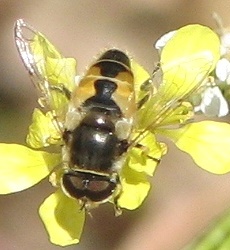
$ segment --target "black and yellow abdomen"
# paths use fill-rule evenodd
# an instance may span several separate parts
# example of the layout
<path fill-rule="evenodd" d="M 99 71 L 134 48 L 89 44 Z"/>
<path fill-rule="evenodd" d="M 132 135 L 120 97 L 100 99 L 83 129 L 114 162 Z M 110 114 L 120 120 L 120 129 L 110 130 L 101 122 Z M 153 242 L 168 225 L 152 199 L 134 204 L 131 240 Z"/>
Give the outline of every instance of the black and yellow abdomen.
<path fill-rule="evenodd" d="M 131 70 L 130 61 L 127 55 L 123 52 L 115 49 L 111 49 L 102 54 L 95 63 L 91 65 L 83 78 L 80 82 L 78 88 L 74 91 L 72 100 L 75 102 L 74 105 L 76 107 L 99 106 L 116 113 L 126 118 L 132 118 L 136 110 L 135 98 L 134 91 L 134 83 L 133 74 Z"/>

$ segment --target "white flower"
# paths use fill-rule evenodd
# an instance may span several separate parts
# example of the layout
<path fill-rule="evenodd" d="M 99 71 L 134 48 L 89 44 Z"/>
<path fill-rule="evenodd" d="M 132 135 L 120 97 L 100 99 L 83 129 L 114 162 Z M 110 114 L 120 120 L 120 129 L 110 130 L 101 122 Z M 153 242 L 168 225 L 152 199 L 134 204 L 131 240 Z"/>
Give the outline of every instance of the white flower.
<path fill-rule="evenodd" d="M 219 80 L 223 82 L 226 81 L 227 81 L 227 85 L 228 84 L 228 79 L 230 75 L 230 62 L 225 58 L 220 59 L 217 63 L 216 68 L 216 75 Z"/>
<path fill-rule="evenodd" d="M 221 54 L 222 56 L 227 54 L 228 52 L 229 54 L 230 46 L 230 33 L 226 33 L 224 34 L 220 37 L 221 43 Z"/>
<path fill-rule="evenodd" d="M 195 108 L 195 112 L 201 111 L 202 112 L 207 116 L 216 116 L 221 117 L 226 115 L 229 113 L 229 109 L 228 104 L 226 100 L 223 96 L 221 91 L 220 91 L 219 87 L 215 86 L 211 86 L 207 88 L 202 95 L 202 99 L 201 104 L 197 107 Z"/>

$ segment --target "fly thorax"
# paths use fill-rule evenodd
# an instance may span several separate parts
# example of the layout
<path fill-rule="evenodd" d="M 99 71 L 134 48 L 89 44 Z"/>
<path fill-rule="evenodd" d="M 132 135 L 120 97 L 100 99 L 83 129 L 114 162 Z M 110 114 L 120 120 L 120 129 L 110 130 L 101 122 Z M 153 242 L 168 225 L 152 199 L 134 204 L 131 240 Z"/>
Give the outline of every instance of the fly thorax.
<path fill-rule="evenodd" d="M 126 149 L 127 145 L 127 142 L 119 139 L 116 133 L 115 126 L 110 116 L 99 112 L 91 112 L 86 115 L 79 125 L 72 131 L 66 131 L 66 138 L 64 138 L 67 144 L 69 161 L 71 166 L 75 166 L 80 169 L 83 169 L 92 171 L 107 172 L 107 173 L 111 172 L 114 161 L 118 159 Z"/>

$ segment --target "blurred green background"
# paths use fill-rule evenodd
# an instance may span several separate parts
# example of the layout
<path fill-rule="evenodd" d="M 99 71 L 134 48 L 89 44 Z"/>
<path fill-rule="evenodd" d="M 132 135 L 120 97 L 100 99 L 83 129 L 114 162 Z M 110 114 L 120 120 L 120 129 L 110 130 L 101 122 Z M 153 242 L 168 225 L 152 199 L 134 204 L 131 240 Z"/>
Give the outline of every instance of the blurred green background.
<path fill-rule="evenodd" d="M 99 52 L 106 48 L 113 46 L 126 50 L 151 72 L 158 57 L 152 46 L 157 38 L 168 31 L 173 30 L 190 23 L 200 23 L 215 28 L 215 23 L 211 16 L 213 11 L 217 12 L 222 18 L 225 25 L 230 27 L 230 2 L 226 0 L 213 1 L 205 0 L 141 0 L 123 0 L 92 1 L 87 0 L 67 1 L 44 0 L 36 1 L 22 0 L 0 0 L 0 142 L 23 143 L 25 138 L 33 109 L 36 105 L 36 92 L 20 60 L 15 47 L 13 37 L 13 26 L 16 19 L 23 18 L 29 23 L 44 34 L 62 51 L 65 56 L 74 57 L 78 60 L 78 71 L 80 75 L 85 68 Z M 122 216 L 115 218 L 113 209 L 111 205 L 104 205 L 92 212 L 93 218 L 88 217 L 80 245 L 70 246 L 65 249 L 98 250 L 108 249 L 121 250 L 151 249 L 162 250 L 176 250 L 180 249 L 203 231 L 212 219 L 216 218 L 218 214 L 230 207 L 230 175 L 218 176 L 207 173 L 196 166 L 190 158 L 177 150 L 170 144 L 168 155 L 164 158 L 152 180 L 153 187 L 150 195 L 142 207 L 136 211 L 124 211 Z M 0 197 L 0 250 L 45 250 L 62 249 L 57 246 L 51 245 L 37 213 L 40 203 L 53 191 L 49 184 L 46 180 L 29 190 L 15 194 Z"/>

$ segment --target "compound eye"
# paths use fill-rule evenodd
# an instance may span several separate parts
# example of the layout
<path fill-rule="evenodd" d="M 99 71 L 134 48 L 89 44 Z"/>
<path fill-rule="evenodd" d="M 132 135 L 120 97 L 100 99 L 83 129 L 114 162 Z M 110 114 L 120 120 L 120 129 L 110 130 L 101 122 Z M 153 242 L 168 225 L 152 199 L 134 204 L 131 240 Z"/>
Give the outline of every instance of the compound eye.
<path fill-rule="evenodd" d="M 103 191 L 108 189 L 111 184 L 109 181 L 105 180 L 92 180 L 88 182 L 87 189 L 91 191 L 92 192 L 103 192 Z"/>
<path fill-rule="evenodd" d="M 65 190 L 70 196 L 75 198 L 80 199 L 84 197 L 94 202 L 98 202 L 103 201 L 110 197 L 112 195 L 116 188 L 117 184 L 113 181 L 112 181 L 106 176 L 102 176 L 96 175 L 89 173 L 84 174 L 77 172 L 73 173 L 67 173 L 63 175 L 62 182 L 63 186 Z"/>
<path fill-rule="evenodd" d="M 82 178 L 79 177 L 71 174 L 64 174 L 62 178 L 62 187 L 68 195 L 74 198 L 79 199 L 85 196 L 84 191 L 84 183 L 82 182 Z"/>

